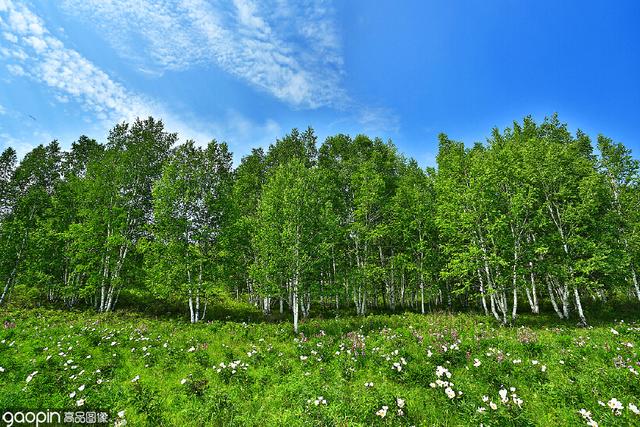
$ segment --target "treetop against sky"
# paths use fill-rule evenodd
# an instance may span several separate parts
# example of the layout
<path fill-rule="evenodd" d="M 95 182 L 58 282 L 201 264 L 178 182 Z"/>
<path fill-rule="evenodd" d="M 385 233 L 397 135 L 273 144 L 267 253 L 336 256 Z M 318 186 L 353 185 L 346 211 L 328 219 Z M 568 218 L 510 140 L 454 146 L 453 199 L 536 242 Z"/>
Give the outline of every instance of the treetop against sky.
<path fill-rule="evenodd" d="M 151 115 L 164 120 L 168 128 L 203 145 L 213 138 L 227 142 L 238 159 L 257 146 L 266 146 L 291 129 L 313 125 L 320 139 L 338 133 L 365 133 L 393 139 L 401 151 L 416 159 L 421 166 L 434 166 L 439 131 L 470 145 L 485 138 L 487 129 L 510 126 L 511 120 L 532 114 L 538 121 L 555 110 L 572 126 L 593 135 L 602 132 L 636 150 L 639 139 L 640 81 L 637 77 L 640 4 L 634 1 L 541 1 L 534 4 L 508 1 L 479 2 L 463 1 L 396 2 L 390 1 L 310 2 L 237 0 L 229 3 L 198 0 L 175 2 L 140 0 L 135 7 L 122 0 L 65 0 L 57 2 L 26 2 L 0 0 L 0 149 L 13 146 L 21 156 L 34 147 L 57 138 L 65 150 L 82 133 L 104 140 L 113 123 Z"/>

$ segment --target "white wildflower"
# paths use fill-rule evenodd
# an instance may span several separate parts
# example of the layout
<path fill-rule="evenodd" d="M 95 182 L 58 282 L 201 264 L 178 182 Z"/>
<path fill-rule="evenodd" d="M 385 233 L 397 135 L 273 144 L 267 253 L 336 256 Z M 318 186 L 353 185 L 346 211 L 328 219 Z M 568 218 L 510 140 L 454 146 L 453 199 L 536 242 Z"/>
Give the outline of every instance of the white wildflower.
<path fill-rule="evenodd" d="M 445 390 L 446 395 L 451 399 L 453 399 L 455 396 L 456 395 L 454 391 L 449 387 L 448 386 Z"/>
<path fill-rule="evenodd" d="M 386 416 L 388 408 L 388 406 L 382 406 L 382 408 L 376 412 L 376 415 L 382 417 L 380 418 L 384 418 Z"/>
<path fill-rule="evenodd" d="M 28 384 L 38 372 L 39 371 L 35 371 L 33 372 L 27 376 L 26 381 Z"/>
<path fill-rule="evenodd" d="M 624 408 L 623 404 L 618 400 L 615 398 L 613 398 L 607 402 L 607 405 L 611 408 L 615 415 L 620 415 L 621 410 Z"/>

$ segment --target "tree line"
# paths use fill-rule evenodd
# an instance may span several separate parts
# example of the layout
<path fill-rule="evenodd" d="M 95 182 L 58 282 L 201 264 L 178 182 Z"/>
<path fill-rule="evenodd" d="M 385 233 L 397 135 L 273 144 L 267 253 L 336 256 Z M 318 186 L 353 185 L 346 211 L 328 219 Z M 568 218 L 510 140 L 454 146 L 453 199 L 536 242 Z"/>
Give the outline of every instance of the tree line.
<path fill-rule="evenodd" d="M 253 303 L 268 315 L 273 310 L 292 312 L 296 332 L 299 320 L 314 312 L 349 309 L 361 316 L 372 310 L 415 310 L 423 313 L 436 308 L 477 309 L 505 324 L 513 321 L 520 309 L 538 313 L 542 304 L 562 319 L 574 318 L 587 325 L 583 299 L 605 303 L 619 297 L 640 299 L 637 270 L 640 252 L 640 183 L 637 162 L 625 146 L 600 134 L 595 145 L 581 130 L 573 134 L 555 115 L 538 124 L 530 116 L 502 131 L 494 128 L 486 143 L 467 146 L 440 134 L 436 168 L 423 168 L 398 152 L 392 142 L 365 136 L 334 135 L 319 144 L 313 130 L 294 130 L 268 147 L 254 149 L 234 168 L 228 145 L 213 140 L 203 147 L 189 141 L 179 145 L 177 135 L 166 131 L 162 122 L 153 118 L 115 125 L 104 144 L 83 135 L 65 152 L 56 141 L 36 147 L 19 161 L 13 148 L 5 149 L 0 158 L 0 303 L 28 301 L 33 304 L 53 303 L 63 307 L 90 306 L 101 312 L 114 311 L 121 297 L 136 304 L 180 303 L 193 323 L 206 319 L 208 303 L 223 294 Z"/>

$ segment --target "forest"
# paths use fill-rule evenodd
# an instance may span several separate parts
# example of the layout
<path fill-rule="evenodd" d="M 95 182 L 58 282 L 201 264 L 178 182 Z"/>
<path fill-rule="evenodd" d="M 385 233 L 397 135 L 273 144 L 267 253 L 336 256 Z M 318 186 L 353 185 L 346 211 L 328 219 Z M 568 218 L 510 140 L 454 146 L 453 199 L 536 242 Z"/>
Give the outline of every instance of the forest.
<path fill-rule="evenodd" d="M 292 131 L 265 149 L 255 148 L 235 165 L 227 144 L 213 140 L 203 147 L 192 140 L 178 144 L 178 135 L 167 130 L 161 120 L 150 118 L 115 125 L 104 143 L 83 135 L 65 152 L 57 141 L 36 147 L 19 160 L 14 149 L 6 147 L 0 158 L 0 306 L 116 311 L 121 307 L 140 312 L 180 312 L 194 324 L 210 318 L 218 300 L 252 304 L 265 314 L 292 316 L 294 331 L 305 318 L 346 310 L 362 316 L 368 313 L 447 310 L 479 312 L 506 326 L 524 311 L 534 314 L 544 311 L 584 326 L 589 323 L 589 306 L 614 304 L 620 300 L 640 302 L 637 265 L 640 261 L 640 167 L 627 147 L 600 134 L 595 141 L 581 131 L 572 132 L 554 114 L 538 124 L 530 116 L 504 130 L 492 129 L 485 142 L 469 146 L 440 134 L 436 168 L 424 167 L 400 154 L 392 142 L 366 136 L 334 135 L 319 143 L 313 129 Z"/>

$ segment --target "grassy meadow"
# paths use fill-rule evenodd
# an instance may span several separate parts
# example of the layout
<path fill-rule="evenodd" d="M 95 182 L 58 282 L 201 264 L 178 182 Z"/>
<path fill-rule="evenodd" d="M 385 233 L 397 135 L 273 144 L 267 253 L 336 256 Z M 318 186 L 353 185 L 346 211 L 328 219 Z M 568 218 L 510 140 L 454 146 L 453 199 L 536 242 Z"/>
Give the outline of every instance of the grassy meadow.
<path fill-rule="evenodd" d="M 628 425 L 639 424 L 640 386 L 638 347 L 640 328 L 632 310 L 603 313 L 586 329 L 548 317 L 523 315 L 513 327 L 501 327 L 488 318 L 469 314 L 403 314 L 309 320 L 301 324 L 301 335 L 294 335 L 289 322 L 242 322 L 238 320 L 220 320 L 194 325 L 170 318 L 153 318 L 131 313 L 103 314 L 33 309 L 3 312 L 4 326 L 0 331 L 0 408 L 4 410 L 98 410 L 107 412 L 115 425 L 254 426 L 463 425 Z"/>

